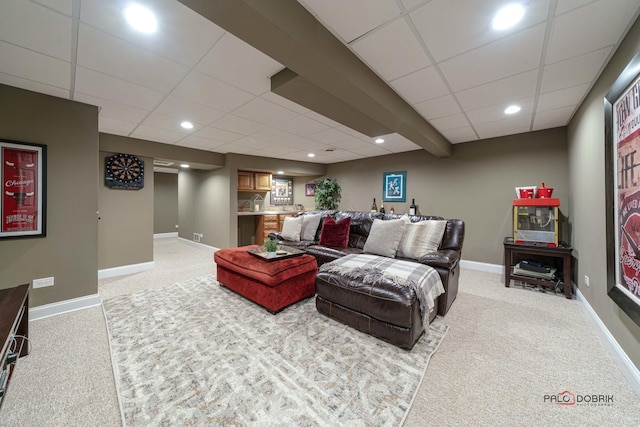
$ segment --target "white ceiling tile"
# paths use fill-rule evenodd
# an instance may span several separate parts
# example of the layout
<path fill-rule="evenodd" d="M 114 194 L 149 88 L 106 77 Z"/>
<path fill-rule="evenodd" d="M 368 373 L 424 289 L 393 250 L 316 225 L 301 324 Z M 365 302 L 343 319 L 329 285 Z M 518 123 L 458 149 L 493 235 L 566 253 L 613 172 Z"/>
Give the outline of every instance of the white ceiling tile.
<path fill-rule="evenodd" d="M 231 111 L 250 101 L 254 96 L 249 93 L 195 71 L 191 71 L 177 86 L 171 94 L 177 97 L 208 106 L 215 109 L 227 112 Z"/>
<path fill-rule="evenodd" d="M 305 115 L 330 127 L 335 128 L 342 126 L 344 126 L 342 124 L 324 116 L 313 111 L 309 110 Z"/>
<path fill-rule="evenodd" d="M 471 126 L 461 127 L 463 128 L 454 129 L 443 132 L 443 136 L 452 143 L 458 143 L 467 142 L 471 141 L 478 140 L 478 136 L 474 130 Z"/>
<path fill-rule="evenodd" d="M 216 121 L 212 125 L 220 129 L 244 135 L 249 135 L 266 128 L 266 125 L 265 125 L 230 114 L 227 115 Z"/>
<path fill-rule="evenodd" d="M 578 106 L 571 106 L 558 109 L 538 112 L 535 115 L 533 129 L 531 130 L 537 130 L 563 126 L 567 125 L 577 107 Z"/>
<path fill-rule="evenodd" d="M 430 1 L 428 0 L 401 0 L 403 5 L 407 11 L 417 6 L 418 5 Z"/>
<path fill-rule="evenodd" d="M 272 125 L 285 122 L 297 116 L 297 113 L 267 101 L 261 98 L 255 98 L 241 107 L 233 111 L 235 115 L 264 124 Z"/>
<path fill-rule="evenodd" d="M 411 104 L 415 104 L 427 100 L 439 97 L 449 93 L 448 89 L 435 68 L 430 66 L 390 82 L 390 84 L 396 92 Z"/>
<path fill-rule="evenodd" d="M 156 107 L 160 102 L 164 95 L 160 92 L 131 83 L 81 67 L 76 67 L 76 75 L 75 86 L 76 90 L 87 95 L 110 100 L 143 109 L 150 110 Z"/>
<path fill-rule="evenodd" d="M 461 105 L 466 110 L 473 110 L 493 105 L 506 103 L 518 99 L 525 98 L 534 96 L 536 91 L 538 76 L 538 70 L 531 71 L 516 75 L 459 92 L 455 94 Z"/>
<path fill-rule="evenodd" d="M 69 16 L 73 15 L 72 14 L 72 0 L 34 0 L 35 2 L 56 10 Z"/>
<path fill-rule="evenodd" d="M 330 129 L 329 127 L 304 115 L 299 115 L 286 122 L 278 124 L 277 127 L 285 131 L 299 135 L 305 136 L 325 130 Z"/>
<path fill-rule="evenodd" d="M 190 129 L 185 129 L 180 126 L 181 120 L 175 117 L 161 113 L 156 110 L 149 115 L 142 123 L 143 126 L 146 126 L 183 134 L 183 137 L 191 134 L 195 134 L 203 125 L 193 121 L 194 128 Z"/>
<path fill-rule="evenodd" d="M 292 134 L 273 128 L 266 128 L 251 135 L 254 137 L 276 144 L 282 144 L 290 146 L 296 146 L 297 142 L 303 138 L 297 135 Z"/>
<path fill-rule="evenodd" d="M 39 5 L 23 0 L 3 0 L 0 4 L 0 39 L 16 45 L 66 61 L 71 61 L 71 18 L 57 13 Z"/>
<path fill-rule="evenodd" d="M 521 133 L 529 131 L 532 118 L 531 114 L 527 115 L 524 115 L 520 117 L 507 119 L 488 123 L 484 123 L 474 126 L 475 129 L 481 139 L 490 138 L 507 135 Z"/>
<path fill-rule="evenodd" d="M 480 1 L 458 0 L 432 0 L 409 14 L 429 50 L 435 59 L 439 62 L 493 42 L 506 36 L 511 37 L 519 31 L 545 21 L 548 13 L 549 0 L 541 0 L 533 2 L 527 2 L 527 12 L 521 22 L 507 32 L 494 31 L 490 28 L 493 17 L 500 7 L 504 5 L 504 0 L 486 0 Z"/>
<path fill-rule="evenodd" d="M 269 90 L 259 96 L 267 101 L 268 101 L 295 112 L 301 114 L 305 114 L 309 112 L 309 109 L 287 99 Z"/>
<path fill-rule="evenodd" d="M 194 135 L 190 135 L 175 143 L 177 145 L 206 150 L 213 150 L 217 147 L 227 144 L 226 142 L 220 142 L 198 137 Z"/>
<path fill-rule="evenodd" d="M 347 140 L 352 139 L 352 136 L 333 128 L 322 131 L 307 136 L 316 141 L 329 144 Z"/>
<path fill-rule="evenodd" d="M 263 155 L 266 153 L 277 155 L 280 155 L 290 153 L 293 151 L 298 151 L 289 146 L 280 145 L 271 143 L 267 143 L 262 149 L 256 150 L 256 153 L 259 151 L 264 154 L 256 154 L 257 155 Z M 307 151 L 304 152 L 307 153 Z"/>
<path fill-rule="evenodd" d="M 132 122 L 122 119 L 105 116 L 99 116 L 99 131 L 103 133 L 108 133 L 118 135 L 127 136 L 136 128 L 137 124 L 136 122 Z"/>
<path fill-rule="evenodd" d="M 385 155 L 389 154 L 389 151 L 385 150 L 382 148 L 376 146 L 370 145 L 368 146 L 352 149 L 348 150 L 351 151 L 355 153 L 367 156 L 378 156 Z"/>
<path fill-rule="evenodd" d="M 123 9 L 126 0 L 82 0 L 81 15 L 81 21 L 125 40 L 135 45 L 149 50 L 187 66 L 195 65 L 223 34 L 224 30 L 177 1 L 173 0 L 154 0 L 152 8 L 160 24 L 157 32 L 153 36 L 143 35 L 130 27 L 123 17 Z"/>
<path fill-rule="evenodd" d="M 556 13 L 557 17 L 558 16 L 565 13 L 569 11 L 593 2 L 595 0 L 557 0 Z"/>
<path fill-rule="evenodd" d="M 472 125 L 475 125 L 488 122 L 493 122 L 523 114 L 530 115 L 533 111 L 533 106 L 534 98 L 525 98 L 527 99 L 514 100 L 508 104 L 496 105 L 466 112 L 468 118 Z M 512 103 L 521 107 L 521 111 L 515 115 L 511 116 L 505 115 L 504 110 Z"/>
<path fill-rule="evenodd" d="M 455 129 L 463 127 L 470 125 L 466 117 L 462 114 L 455 114 L 453 115 L 444 117 L 436 119 L 431 120 L 430 122 L 438 131 L 443 132 L 448 130 Z"/>
<path fill-rule="evenodd" d="M 393 22 L 354 41 L 350 46 L 368 66 L 377 72 L 384 80 L 388 81 L 409 74 L 430 64 L 428 57 L 404 19 L 398 19 Z"/>
<path fill-rule="evenodd" d="M 36 92 L 62 98 L 69 98 L 69 90 L 62 88 L 52 86 L 19 77 L 14 76 L 0 72 L 0 83 L 2 84 Z M 0 57 L 2 50 L 0 46 Z M 0 65 L 0 71 L 2 68 Z"/>
<path fill-rule="evenodd" d="M 137 123 L 142 121 L 151 111 L 143 109 L 92 96 L 76 91 L 74 97 L 75 100 L 97 106 L 100 108 L 100 116 L 108 116 L 108 117 Z"/>
<path fill-rule="evenodd" d="M 16 46 L 6 43 L 0 41 L 0 73 L 5 73 L 14 76 L 30 80 L 47 85 L 65 89 L 69 89 L 70 85 L 70 63 L 29 50 L 20 48 Z"/>
<path fill-rule="evenodd" d="M 201 129 L 194 133 L 197 136 L 203 138 L 227 143 L 238 140 L 243 137 L 241 134 L 230 132 L 210 126 Z"/>
<path fill-rule="evenodd" d="M 442 97 L 427 101 L 422 102 L 414 105 L 415 110 L 422 115 L 425 119 L 429 120 L 452 115 L 461 112 L 461 110 L 455 99 L 450 94 Z"/>
<path fill-rule="evenodd" d="M 283 68 L 281 64 L 229 33 L 224 35 L 197 65 L 196 70 L 236 87 L 241 88 L 255 95 L 259 95 L 270 89 L 270 77 L 279 70 Z"/>
<path fill-rule="evenodd" d="M 237 141 L 233 141 L 233 144 L 253 149 L 254 151 L 260 149 L 265 149 L 274 144 L 250 136 L 246 136 L 236 140 Z"/>
<path fill-rule="evenodd" d="M 234 143 L 230 143 L 217 147 L 216 146 L 216 151 L 223 153 L 227 153 L 246 154 L 252 153 L 255 149 L 250 147 L 239 145 Z"/>
<path fill-rule="evenodd" d="M 569 88 L 555 91 L 539 95 L 539 101 L 538 99 L 537 111 L 555 110 L 556 109 L 576 105 L 580 102 L 590 87 L 589 83 Z"/>
<path fill-rule="evenodd" d="M 79 30 L 77 64 L 96 71 L 149 88 L 167 93 L 171 91 L 187 72 L 187 67 L 169 60 L 147 50 L 140 48 L 88 26 L 81 24 Z"/>
<path fill-rule="evenodd" d="M 335 128 L 340 131 L 362 140 L 367 140 L 368 142 L 372 138 L 358 131 L 343 125 L 339 126 Z"/>
<path fill-rule="evenodd" d="M 185 134 L 143 125 L 139 125 L 131 135 L 131 137 L 159 142 L 172 144 L 182 139 L 186 136 Z"/>
<path fill-rule="evenodd" d="M 401 152 L 417 150 L 421 150 L 422 148 L 414 143 L 407 140 L 403 141 L 399 140 L 397 141 L 385 141 L 384 146 L 387 150 L 394 152 Z"/>
<path fill-rule="evenodd" d="M 544 66 L 541 88 L 542 93 L 578 85 L 584 83 L 590 83 L 595 81 L 599 72 L 604 65 L 606 60 L 611 52 L 612 46 L 563 61 L 557 62 L 553 64 Z"/>
<path fill-rule="evenodd" d="M 162 101 L 162 103 L 157 107 L 156 111 L 176 118 L 206 125 L 210 124 L 214 121 L 224 116 L 224 112 L 212 108 L 170 95 Z"/>
<path fill-rule="evenodd" d="M 331 28 L 348 43 L 400 14 L 400 12 L 394 2 L 386 0 L 352 0 L 348 1 L 336 0 L 299 0 L 299 2 L 314 14 L 326 26 Z"/>
<path fill-rule="evenodd" d="M 611 0 L 600 0 L 579 8 L 560 16 L 555 19 L 554 25 L 545 63 L 552 63 L 609 46 L 614 45 L 621 36 L 620 29 L 626 28 L 629 23 L 637 14 L 638 5 L 637 0 L 615 0 L 628 5 L 624 7 L 611 7 Z"/>
<path fill-rule="evenodd" d="M 545 31 L 545 25 L 538 25 L 532 28 L 522 31 L 441 63 L 439 65 L 444 77 L 455 92 L 535 69 L 539 67 Z"/>
<path fill-rule="evenodd" d="M 368 146 L 374 144 L 370 140 L 366 141 L 356 138 L 350 138 L 352 139 L 343 140 L 338 142 L 332 143 L 326 143 L 329 145 L 337 149 L 341 149 L 350 150 L 354 148 L 360 148 Z"/>

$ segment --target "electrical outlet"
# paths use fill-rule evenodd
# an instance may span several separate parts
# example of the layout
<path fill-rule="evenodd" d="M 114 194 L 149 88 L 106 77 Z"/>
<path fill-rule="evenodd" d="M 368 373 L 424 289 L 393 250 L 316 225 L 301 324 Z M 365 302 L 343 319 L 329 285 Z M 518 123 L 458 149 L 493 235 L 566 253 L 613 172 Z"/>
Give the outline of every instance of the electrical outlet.
<path fill-rule="evenodd" d="M 584 275 L 584 282 L 587 288 L 588 287 L 590 286 L 589 280 L 589 277 L 586 275 Z"/>
<path fill-rule="evenodd" d="M 193 241 L 196 242 L 200 242 L 201 234 L 197 233 L 194 233 L 193 236 Z"/>
<path fill-rule="evenodd" d="M 46 287 L 54 286 L 54 277 L 50 277 L 46 278 L 34 279 L 32 283 L 32 288 L 35 289 L 39 288 Z"/>

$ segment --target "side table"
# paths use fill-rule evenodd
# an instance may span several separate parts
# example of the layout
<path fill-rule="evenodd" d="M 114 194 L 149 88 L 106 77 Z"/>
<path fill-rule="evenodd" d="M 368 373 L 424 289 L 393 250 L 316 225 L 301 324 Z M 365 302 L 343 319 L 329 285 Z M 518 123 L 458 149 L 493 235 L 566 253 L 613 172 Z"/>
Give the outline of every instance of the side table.
<path fill-rule="evenodd" d="M 571 270 L 571 259 L 572 247 L 567 245 L 563 245 L 556 247 L 539 246 L 520 244 L 515 244 L 512 238 L 506 237 L 503 244 L 504 248 L 505 287 L 509 287 L 512 279 L 541 286 L 550 287 L 555 287 L 556 283 L 552 281 L 539 279 L 519 274 L 514 274 L 512 271 L 513 263 L 512 254 L 523 254 L 545 256 L 558 258 L 562 258 L 563 262 L 562 266 L 564 291 L 566 298 L 571 299 L 572 295 Z"/>

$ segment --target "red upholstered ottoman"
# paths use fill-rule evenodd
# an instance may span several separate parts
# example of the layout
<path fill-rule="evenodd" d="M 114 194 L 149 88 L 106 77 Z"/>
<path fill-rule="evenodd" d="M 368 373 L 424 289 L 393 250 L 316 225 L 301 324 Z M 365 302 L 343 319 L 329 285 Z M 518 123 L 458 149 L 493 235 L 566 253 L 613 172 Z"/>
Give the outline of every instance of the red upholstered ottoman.
<path fill-rule="evenodd" d="M 214 253 L 214 260 L 217 265 L 217 279 L 220 284 L 236 292 L 250 300 L 264 307 L 271 313 L 275 314 L 290 305 L 315 294 L 315 279 L 317 272 L 317 265 L 316 260 L 313 256 L 306 254 L 290 258 L 269 262 L 248 253 L 249 249 L 259 248 L 261 246 L 254 245 L 235 248 L 220 249 Z"/>

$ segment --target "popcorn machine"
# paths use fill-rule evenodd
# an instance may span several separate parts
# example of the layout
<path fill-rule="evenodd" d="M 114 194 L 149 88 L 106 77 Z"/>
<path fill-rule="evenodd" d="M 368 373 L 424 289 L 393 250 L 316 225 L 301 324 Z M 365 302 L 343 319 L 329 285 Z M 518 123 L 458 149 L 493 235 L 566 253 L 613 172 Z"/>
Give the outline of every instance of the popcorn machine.
<path fill-rule="evenodd" d="M 559 199 L 555 198 L 520 198 L 513 200 L 513 239 L 516 244 L 524 244 L 540 246 L 558 247 L 558 209 L 560 205 Z"/>

